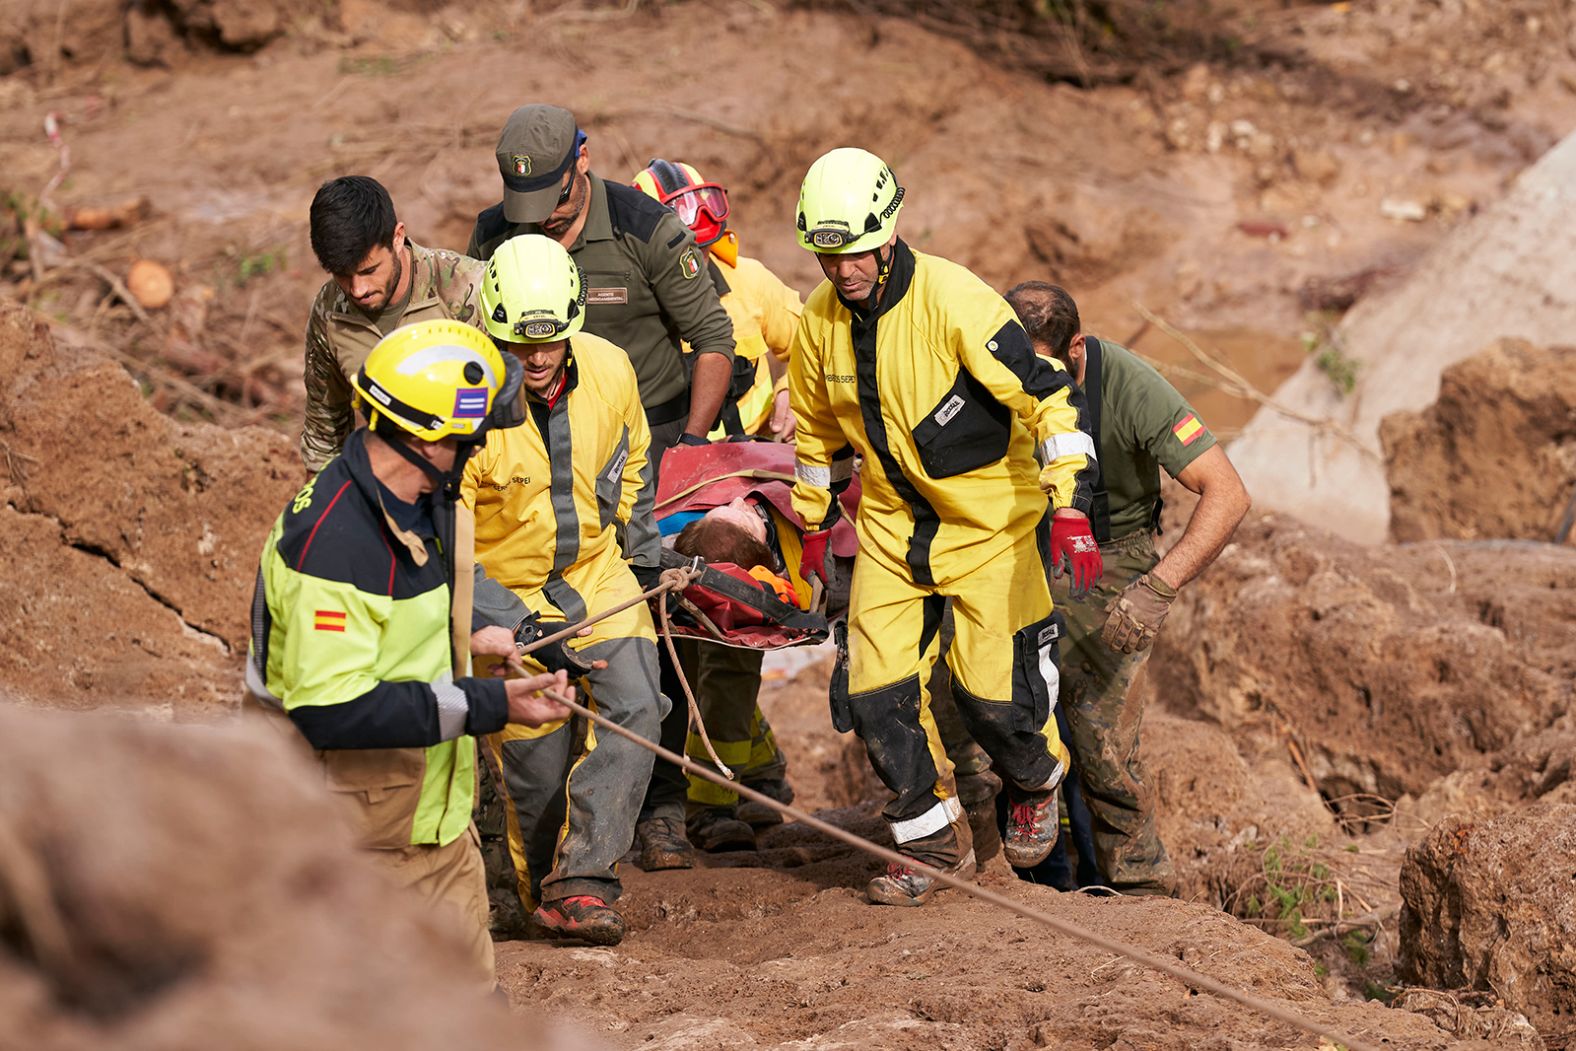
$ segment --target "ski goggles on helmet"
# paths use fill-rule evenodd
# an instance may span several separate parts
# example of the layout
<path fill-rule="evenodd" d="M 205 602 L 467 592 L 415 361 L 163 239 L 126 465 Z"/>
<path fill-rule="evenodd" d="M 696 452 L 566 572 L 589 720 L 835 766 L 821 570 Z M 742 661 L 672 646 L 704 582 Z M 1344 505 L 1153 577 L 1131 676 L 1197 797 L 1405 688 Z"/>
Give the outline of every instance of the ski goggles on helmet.
<path fill-rule="evenodd" d="M 673 209 L 684 224 L 693 228 L 703 209 L 713 222 L 720 223 L 728 217 L 730 208 L 726 193 L 720 185 L 713 183 L 702 183 L 697 185 L 686 187 L 672 195 L 663 202 Z"/>

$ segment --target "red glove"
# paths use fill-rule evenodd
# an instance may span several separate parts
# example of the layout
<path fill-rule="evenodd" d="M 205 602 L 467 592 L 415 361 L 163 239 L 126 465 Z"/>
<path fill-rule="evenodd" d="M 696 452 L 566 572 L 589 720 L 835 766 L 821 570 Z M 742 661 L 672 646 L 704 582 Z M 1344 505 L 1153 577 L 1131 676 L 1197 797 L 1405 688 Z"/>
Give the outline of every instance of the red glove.
<path fill-rule="evenodd" d="M 1053 571 L 1058 578 L 1065 572 L 1070 576 L 1070 595 L 1082 598 L 1098 581 L 1104 569 L 1098 543 L 1092 534 L 1089 519 L 1082 515 L 1053 516 L 1049 545 L 1049 552 Z"/>
<path fill-rule="evenodd" d="M 800 575 L 808 579 L 812 574 L 826 583 L 825 556 L 831 530 L 824 529 L 817 531 L 804 533 L 802 540 L 802 554 L 800 566 Z"/>

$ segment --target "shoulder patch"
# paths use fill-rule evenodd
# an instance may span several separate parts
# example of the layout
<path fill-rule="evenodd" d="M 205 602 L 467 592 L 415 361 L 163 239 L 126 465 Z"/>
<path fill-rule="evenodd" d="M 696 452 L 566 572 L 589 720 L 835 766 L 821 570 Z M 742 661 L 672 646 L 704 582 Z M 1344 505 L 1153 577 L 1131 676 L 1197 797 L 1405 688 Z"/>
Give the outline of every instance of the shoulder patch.
<path fill-rule="evenodd" d="M 678 265 L 682 277 L 687 280 L 692 280 L 698 277 L 701 269 L 696 248 L 688 247 L 680 255 Z"/>

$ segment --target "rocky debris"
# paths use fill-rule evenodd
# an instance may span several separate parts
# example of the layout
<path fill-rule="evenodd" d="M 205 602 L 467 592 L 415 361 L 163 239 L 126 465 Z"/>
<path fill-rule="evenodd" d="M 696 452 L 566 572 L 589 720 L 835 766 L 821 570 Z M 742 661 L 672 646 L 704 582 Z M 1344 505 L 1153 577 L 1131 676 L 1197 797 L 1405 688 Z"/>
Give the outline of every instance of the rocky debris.
<path fill-rule="evenodd" d="M 305 477 L 290 441 L 277 431 L 180 424 L 154 410 L 123 367 L 90 351 L 65 351 L 38 316 L 22 307 L 0 303 L 0 490 L 16 511 L 50 520 L 64 544 L 104 560 L 174 613 L 193 631 L 213 637 L 232 653 L 244 652 L 251 593 L 260 543 L 286 500 Z M 96 599 L 82 579 L 33 574 L 47 559 L 44 552 L 17 565 L 15 581 L 79 611 L 77 620 L 14 622 L 16 629 L 65 647 L 91 624 Z"/>
<path fill-rule="evenodd" d="M 1576 349 L 1569 347 L 1540 348 L 1520 340 L 1503 340 L 1443 371 L 1438 399 L 1429 408 L 1387 416 L 1380 427 L 1390 489 L 1391 533 L 1398 542 L 1450 537 L 1556 540 L 1576 496 Z"/>
<path fill-rule="evenodd" d="M 1349 815 L 1363 813 L 1365 793 L 1389 799 L 1425 790 L 1434 780 L 1552 724 L 1571 706 L 1576 653 L 1570 646 L 1569 625 L 1576 621 L 1576 550 L 1546 546 L 1455 542 L 1368 549 L 1306 527 L 1282 515 L 1255 515 L 1245 522 L 1212 571 L 1182 592 L 1146 670 L 1148 687 L 1172 712 L 1212 720 L 1234 736 L 1243 731 L 1298 749 L 1322 795 Z"/>
<path fill-rule="evenodd" d="M 447 1046 L 541 1047 L 495 1002 L 482 1002 L 464 978 L 465 950 L 448 928 L 405 891 L 397 890 L 350 847 L 311 767 L 271 729 L 174 727 L 111 717 L 28 712 L 0 705 L 0 1034 L 22 1035 L 32 1051 L 249 1049 L 377 1047 L 389 1051 Z"/>
<path fill-rule="evenodd" d="M 1379 542 L 1387 533 L 1391 497 L 1379 451 L 1379 422 L 1394 411 L 1423 409 L 1436 395 L 1435 379 L 1444 368 L 1504 336 L 1552 344 L 1567 338 L 1576 301 L 1576 228 L 1567 220 L 1576 206 L 1576 137 L 1570 136 L 1523 173 L 1502 199 L 1458 226 L 1424 258 L 1407 280 L 1377 296 L 1358 303 L 1339 326 L 1339 345 L 1358 368 L 1355 390 L 1343 395 L 1312 357 L 1274 393 L 1275 401 L 1311 417 L 1334 420 L 1349 437 L 1317 432 L 1268 408 L 1261 409 L 1232 446 L 1231 454 L 1259 506 L 1295 514 L 1358 541 Z"/>
<path fill-rule="evenodd" d="M 1526 1015 L 1545 1037 L 1574 1037 L 1569 1020 L 1576 1003 L 1576 802 L 1544 802 L 1480 823 L 1447 820 L 1407 853 L 1400 880 L 1402 896 L 1400 971 L 1407 979 L 1438 988 L 1492 990 L 1508 1007 Z"/>
<path fill-rule="evenodd" d="M 1546 1045 L 1535 1029 L 1524 1015 L 1500 1006 L 1472 1003 L 1475 997 L 1427 989 L 1415 988 L 1406 990 L 1393 1001 L 1392 1006 L 1430 1018 L 1435 1024 L 1463 1040 L 1495 1041 L 1493 1046 L 1504 1051 L 1545 1051 Z"/>

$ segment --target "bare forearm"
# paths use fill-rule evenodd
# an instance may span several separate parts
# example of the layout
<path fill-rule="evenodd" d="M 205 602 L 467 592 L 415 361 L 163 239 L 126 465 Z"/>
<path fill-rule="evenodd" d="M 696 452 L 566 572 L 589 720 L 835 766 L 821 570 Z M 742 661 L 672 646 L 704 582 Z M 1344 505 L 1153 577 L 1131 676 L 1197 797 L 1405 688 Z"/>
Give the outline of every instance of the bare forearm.
<path fill-rule="evenodd" d="M 1251 503 L 1240 483 L 1236 486 L 1212 486 L 1205 488 L 1182 536 L 1151 572 L 1176 588 L 1181 588 L 1192 580 L 1213 562 L 1227 544 Z"/>
<path fill-rule="evenodd" d="M 702 438 L 710 431 L 722 408 L 731 377 L 731 361 L 726 355 L 712 353 L 704 353 L 697 356 L 692 374 L 690 412 L 686 433 Z"/>

